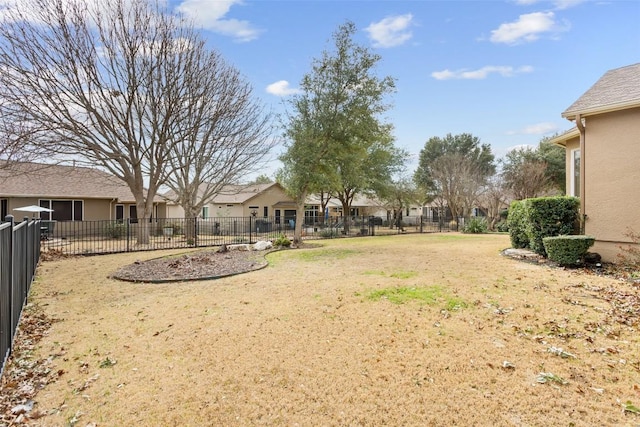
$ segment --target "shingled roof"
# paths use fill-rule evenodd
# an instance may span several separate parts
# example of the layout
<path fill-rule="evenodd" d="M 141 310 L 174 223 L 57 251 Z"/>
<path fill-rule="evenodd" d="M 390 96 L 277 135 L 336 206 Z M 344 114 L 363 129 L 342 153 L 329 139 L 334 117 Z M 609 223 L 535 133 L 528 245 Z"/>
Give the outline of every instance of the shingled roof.
<path fill-rule="evenodd" d="M 607 72 L 575 102 L 562 113 L 562 117 L 572 120 L 579 114 L 583 116 L 608 112 L 631 108 L 640 107 L 640 63 L 635 64 L 611 70 Z"/>
<path fill-rule="evenodd" d="M 225 185 L 215 197 L 209 202 L 215 204 L 242 204 L 262 193 L 272 187 L 281 185 L 274 183 L 266 183 L 264 184 L 232 185 Z M 170 190 L 164 194 L 164 199 L 171 201 L 175 201 L 177 197 L 175 191 Z M 199 191 L 199 195 L 201 195 L 203 191 Z"/>
<path fill-rule="evenodd" d="M 0 168 L 0 197 L 23 197 L 79 199 L 115 199 L 119 202 L 135 202 L 134 197 L 126 184 L 109 173 L 93 168 L 59 165 L 49 165 L 38 163 L 28 163 L 12 163 Z"/>

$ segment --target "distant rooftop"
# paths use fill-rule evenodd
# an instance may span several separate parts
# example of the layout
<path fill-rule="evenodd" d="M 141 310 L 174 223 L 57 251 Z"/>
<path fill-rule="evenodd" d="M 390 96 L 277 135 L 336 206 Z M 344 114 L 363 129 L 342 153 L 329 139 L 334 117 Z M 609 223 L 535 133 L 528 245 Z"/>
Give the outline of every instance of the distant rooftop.
<path fill-rule="evenodd" d="M 135 199 L 129 188 L 125 183 L 109 173 L 93 168 L 55 164 L 47 164 L 26 162 L 16 163 L 5 164 L 0 169 L 0 196 L 5 197 L 61 198 L 76 199 L 114 199 L 120 202 L 134 202 Z M 156 197 L 156 201 L 162 200 Z"/>

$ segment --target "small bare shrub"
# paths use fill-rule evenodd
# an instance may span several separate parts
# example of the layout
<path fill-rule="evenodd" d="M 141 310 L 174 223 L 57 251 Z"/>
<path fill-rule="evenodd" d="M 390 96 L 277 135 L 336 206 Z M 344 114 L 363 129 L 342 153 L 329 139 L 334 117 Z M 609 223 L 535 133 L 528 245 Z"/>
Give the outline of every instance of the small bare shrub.
<path fill-rule="evenodd" d="M 631 238 L 632 244 L 625 246 L 618 246 L 621 252 L 617 254 L 618 259 L 620 264 L 624 267 L 635 270 L 640 270 L 640 233 L 634 231 L 630 229 L 625 233 L 625 236 Z"/>

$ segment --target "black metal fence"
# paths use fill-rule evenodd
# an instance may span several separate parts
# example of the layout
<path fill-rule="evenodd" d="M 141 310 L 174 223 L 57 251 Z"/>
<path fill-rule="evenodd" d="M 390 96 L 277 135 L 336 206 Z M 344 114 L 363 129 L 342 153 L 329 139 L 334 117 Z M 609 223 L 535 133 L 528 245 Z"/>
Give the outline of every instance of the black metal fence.
<path fill-rule="evenodd" d="M 273 240 L 283 235 L 293 239 L 295 219 L 279 217 L 252 217 L 182 218 L 142 220 L 118 220 L 96 221 L 42 222 L 42 249 L 49 251 L 53 250 L 72 255 L 85 255 L 166 249 L 217 246 L 237 244 L 252 244 L 262 240 Z M 310 221 L 308 217 L 302 227 L 302 239 L 314 239 L 382 235 L 406 233 L 419 233 L 453 231 L 457 230 L 457 224 L 442 221 L 431 222 L 422 217 L 405 218 L 402 222 L 384 220 L 379 217 L 361 216 L 363 217 L 331 217 Z"/>
<path fill-rule="evenodd" d="M 27 219 L 16 225 L 12 216 L 7 216 L 4 222 L 0 223 L 0 362 L 0 376 L 10 354 L 14 336 L 18 326 L 23 307 L 26 302 L 28 294 L 40 256 L 40 245 L 41 231 L 40 220 L 31 220 Z"/>

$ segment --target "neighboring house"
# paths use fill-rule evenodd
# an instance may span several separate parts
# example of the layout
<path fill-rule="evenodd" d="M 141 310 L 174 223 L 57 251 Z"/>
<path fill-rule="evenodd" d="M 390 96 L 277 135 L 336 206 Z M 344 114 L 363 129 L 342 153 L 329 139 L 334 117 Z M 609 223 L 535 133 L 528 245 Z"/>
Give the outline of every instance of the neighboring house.
<path fill-rule="evenodd" d="M 94 168 L 33 163 L 12 163 L 0 165 L 0 219 L 4 220 L 5 216 L 11 214 L 18 220 L 33 214 L 13 210 L 20 207 L 32 205 L 53 209 L 52 213 L 44 212 L 39 214 L 39 218 L 63 222 L 124 219 L 137 217 L 135 200 L 127 185 L 110 174 Z M 165 217 L 165 202 L 160 198 L 156 198 L 153 215 L 157 218 Z"/>
<path fill-rule="evenodd" d="M 290 219 L 294 220 L 296 210 L 295 203 L 286 193 L 283 187 L 277 183 L 268 183 L 266 184 L 238 185 L 228 185 L 207 204 L 203 207 L 200 217 L 205 219 L 212 218 L 243 217 L 254 216 L 260 218 L 274 217 L 277 224 L 287 224 Z M 176 197 L 174 192 L 170 191 L 164 195 L 167 202 L 167 213 L 169 218 L 184 218 L 184 209 L 174 201 Z"/>
<path fill-rule="evenodd" d="M 326 206 L 326 211 L 322 212 L 320 197 L 316 195 L 311 195 L 306 199 L 305 208 L 305 224 L 311 224 L 322 223 L 321 218 L 324 213 L 325 218 L 333 220 L 343 218 L 343 207 L 341 202 L 334 197 L 330 198 Z M 391 213 L 387 209 L 381 202 L 363 195 L 356 195 L 351 204 L 349 216 L 354 217 L 372 216 L 381 218 L 386 221 Z"/>
<path fill-rule="evenodd" d="M 552 142 L 565 147 L 567 155 L 567 194 L 580 197 L 580 209 L 584 222 L 584 234 L 595 236 L 596 242 L 592 250 L 600 254 L 605 261 L 615 261 L 621 247 L 627 247 L 631 242 L 627 231 L 640 232 L 640 216 L 637 211 L 640 206 L 640 192 L 637 187 L 640 182 L 640 63 L 608 71 L 576 101 L 562 113 L 563 117 L 576 123 L 576 127 L 552 139 Z"/>

